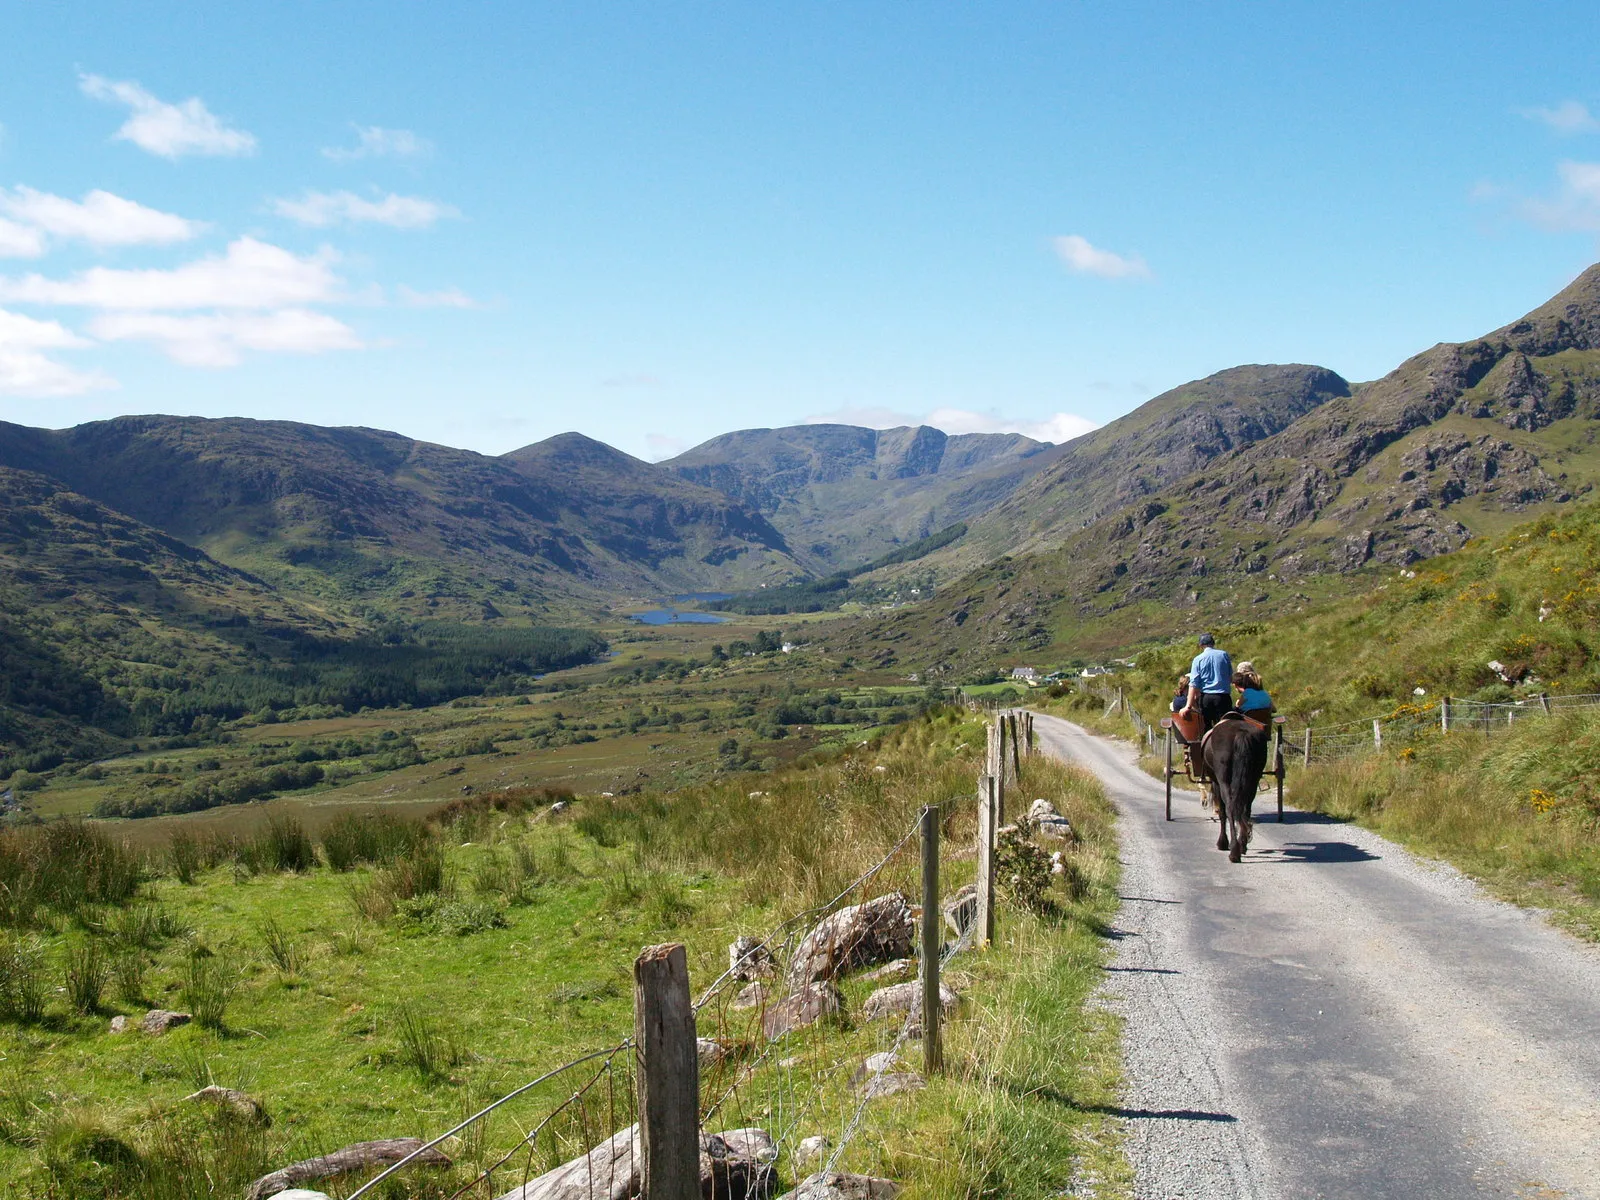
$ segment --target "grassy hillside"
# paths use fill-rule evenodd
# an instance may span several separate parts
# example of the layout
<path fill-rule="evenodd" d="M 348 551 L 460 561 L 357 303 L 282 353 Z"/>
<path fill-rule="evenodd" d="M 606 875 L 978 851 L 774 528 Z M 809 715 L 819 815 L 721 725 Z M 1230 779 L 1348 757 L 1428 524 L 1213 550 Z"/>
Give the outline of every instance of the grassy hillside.
<path fill-rule="evenodd" d="M 1597 264 L 1547 305 L 1474 343 L 1438 346 L 1415 357 L 1382 379 L 1315 407 L 1270 437 L 1218 455 L 1200 472 L 1069 532 L 1056 549 L 1004 558 L 943 587 L 938 598 L 918 612 L 894 614 L 854 635 L 851 646 L 891 643 L 897 660 L 935 670 L 1028 655 L 1066 656 L 1123 645 L 1197 622 L 1299 611 L 1329 597 L 1362 592 L 1383 576 L 1587 496 L 1600 476 L 1600 272 Z"/>
<path fill-rule="evenodd" d="M 318 847 L 286 819 L 256 835 L 180 839 L 142 866 L 111 842 L 63 825 L 0 834 L 0 872 L 12 903 L 0 907 L 6 1012 L 0 1016 L 0 1166 L 10 1196 L 155 1199 L 236 1196 L 250 1177 L 292 1160 L 368 1137 L 431 1134 L 574 1053 L 614 1042 L 631 1027 L 629 965 L 643 944 L 684 940 L 696 989 L 721 974 L 734 935 L 766 932 L 787 914 L 829 896 L 896 843 L 924 803 L 947 803 L 948 888 L 970 876 L 971 786 L 983 733 L 978 723 L 952 713 L 907 726 L 879 743 L 780 772 L 660 796 L 583 797 L 557 817 L 538 793 L 505 790 L 451 806 L 429 827 L 366 815 L 324 828 Z M 1115 855 L 1107 806 L 1089 778 L 1041 760 L 1030 764 L 1027 791 L 1051 797 L 1080 831 L 1072 895 L 1057 884 L 1041 906 L 1004 909 L 994 950 L 956 956 L 946 976 L 964 998 L 947 1031 L 948 1074 L 921 1091 L 871 1103 L 841 1165 L 904 1179 L 918 1195 L 1060 1195 L 1081 1172 L 1109 1181 L 1100 1194 L 1114 1196 L 1125 1174 L 1105 1110 L 1115 1101 L 1115 1028 L 1085 1003 L 1100 980 L 1103 923 L 1115 906 Z M 846 980 L 846 1014 L 796 1035 L 766 1059 L 748 1013 L 716 1001 L 700 1013 L 700 1033 L 724 1040 L 733 1056 L 703 1079 L 707 1102 L 750 1069 L 710 1127 L 796 1122 L 778 1169 L 788 1184 L 804 1173 L 791 1158 L 797 1138 L 821 1132 L 837 1140 L 859 1101 L 851 1076 L 864 1057 L 893 1041 L 895 1025 L 859 1016 L 868 981 Z M 449 1146 L 456 1168 L 411 1174 L 390 1194 L 442 1198 L 518 1145 L 524 1131 L 574 1086 L 565 1078 L 510 1105 L 484 1129 Z M 575 1153 L 629 1119 L 628 1071 L 620 1070 L 496 1179 L 494 1193 Z M 140 1014 L 154 1004 L 189 1008 L 206 1019 L 159 1037 L 106 1031 L 112 1013 Z M 270 1127 L 181 1097 L 212 1082 L 246 1091 L 266 1106 Z M 915 852 L 894 858 L 872 892 L 915 886 Z M 56 862 L 99 864 L 91 872 L 52 872 Z"/>

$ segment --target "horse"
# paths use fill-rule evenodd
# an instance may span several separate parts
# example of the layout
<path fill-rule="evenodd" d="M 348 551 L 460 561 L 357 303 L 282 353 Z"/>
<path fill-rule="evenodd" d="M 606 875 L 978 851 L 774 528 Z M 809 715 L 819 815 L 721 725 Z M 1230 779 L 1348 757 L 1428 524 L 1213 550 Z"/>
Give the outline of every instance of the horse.
<path fill-rule="evenodd" d="M 1253 826 L 1251 810 L 1268 758 L 1269 738 L 1265 727 L 1250 719 L 1231 713 L 1209 730 L 1201 747 L 1203 758 L 1212 780 L 1211 788 L 1221 826 L 1216 848 L 1229 853 L 1230 862 L 1239 863 L 1249 842 Z"/>

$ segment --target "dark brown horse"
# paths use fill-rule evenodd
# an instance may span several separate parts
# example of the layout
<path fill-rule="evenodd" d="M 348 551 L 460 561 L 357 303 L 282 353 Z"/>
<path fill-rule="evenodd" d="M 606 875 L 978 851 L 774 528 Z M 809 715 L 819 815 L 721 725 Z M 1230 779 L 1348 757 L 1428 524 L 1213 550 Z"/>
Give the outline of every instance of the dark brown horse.
<path fill-rule="evenodd" d="M 1266 728 L 1247 718 L 1240 717 L 1221 721 L 1208 733 L 1202 748 L 1203 758 L 1212 780 L 1211 785 L 1221 825 L 1217 848 L 1229 853 L 1230 861 L 1239 863 L 1248 845 L 1253 827 L 1251 810 L 1268 757 L 1269 738 Z"/>

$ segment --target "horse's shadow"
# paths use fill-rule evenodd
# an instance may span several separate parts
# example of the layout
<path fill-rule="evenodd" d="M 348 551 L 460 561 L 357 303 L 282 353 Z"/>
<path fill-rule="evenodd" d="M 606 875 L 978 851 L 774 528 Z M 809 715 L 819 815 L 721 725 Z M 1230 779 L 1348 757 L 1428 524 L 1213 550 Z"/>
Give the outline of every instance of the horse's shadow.
<path fill-rule="evenodd" d="M 1097 1113 L 1128 1119 L 1158 1119 L 1221 1123 L 1236 1123 L 1239 1119 L 1230 1113 L 1185 1109 L 1157 1110 L 1102 1104 L 1083 1104 L 1055 1088 L 1045 1085 L 1028 1087 L 1017 1080 L 1001 1079 L 999 1084 L 1010 1094 L 1019 1099 L 1041 1098 L 1078 1112 Z"/>

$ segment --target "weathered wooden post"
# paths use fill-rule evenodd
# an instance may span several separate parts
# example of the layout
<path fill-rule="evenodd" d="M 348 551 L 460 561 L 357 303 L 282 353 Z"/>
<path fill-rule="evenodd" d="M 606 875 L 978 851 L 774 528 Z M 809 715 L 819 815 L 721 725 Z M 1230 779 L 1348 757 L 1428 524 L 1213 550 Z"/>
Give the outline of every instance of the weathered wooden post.
<path fill-rule="evenodd" d="M 1013 773 L 1013 778 L 1020 781 L 1021 771 L 1020 765 L 1021 761 L 1020 740 L 1018 736 L 1018 719 L 1014 712 L 1008 718 L 1010 733 Z"/>
<path fill-rule="evenodd" d="M 1450 700 L 1449 696 L 1445 696 L 1441 701 L 1440 708 L 1441 730 L 1447 734 L 1450 730 Z"/>
<path fill-rule="evenodd" d="M 1381 723 L 1380 719 L 1374 718 L 1372 722 L 1373 738 L 1375 751 L 1382 749 L 1382 736 Z"/>
<path fill-rule="evenodd" d="M 997 828 L 995 779 L 991 774 L 979 775 L 978 786 L 977 873 L 976 886 L 977 909 L 974 918 L 974 925 L 982 942 L 986 944 L 992 943 L 995 933 L 995 917 L 994 854 Z"/>
<path fill-rule="evenodd" d="M 1539 702 L 1543 711 L 1544 715 L 1551 715 L 1551 708 L 1548 694 L 1542 692 L 1538 694 Z"/>
<path fill-rule="evenodd" d="M 637 1098 L 642 1200 L 701 1200 L 698 1133 L 699 1089 L 696 1025 L 690 997 L 685 946 L 677 943 L 647 947 L 635 961 L 635 1050 L 638 1061 Z"/>
<path fill-rule="evenodd" d="M 921 928 L 922 1024 L 925 1075 L 932 1075 L 942 1070 L 943 1061 L 941 1032 L 940 979 L 941 942 L 938 875 L 939 865 L 939 807 L 930 804 L 923 809 L 921 817 L 922 859 L 922 924 Z M 694 1158 L 696 1178 L 695 1194 L 698 1195 L 698 1156 Z M 645 1200 L 657 1200 L 646 1195 Z M 698 1134 L 696 1130 L 696 1156 Z"/>
<path fill-rule="evenodd" d="M 1312 730 L 1308 725 L 1305 731 L 1304 736 L 1303 759 L 1303 764 L 1307 769 L 1311 764 Z"/>

